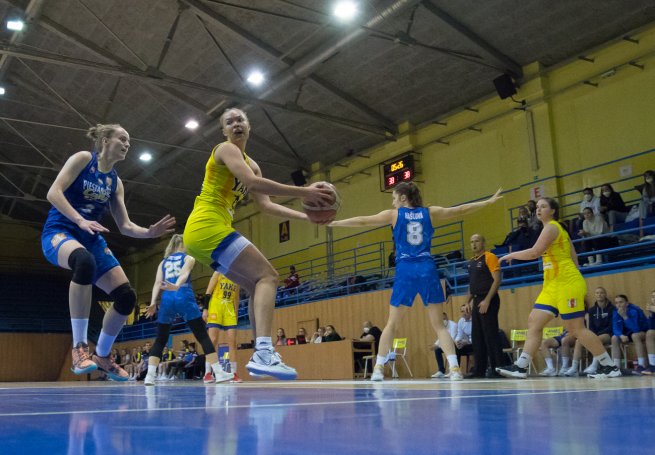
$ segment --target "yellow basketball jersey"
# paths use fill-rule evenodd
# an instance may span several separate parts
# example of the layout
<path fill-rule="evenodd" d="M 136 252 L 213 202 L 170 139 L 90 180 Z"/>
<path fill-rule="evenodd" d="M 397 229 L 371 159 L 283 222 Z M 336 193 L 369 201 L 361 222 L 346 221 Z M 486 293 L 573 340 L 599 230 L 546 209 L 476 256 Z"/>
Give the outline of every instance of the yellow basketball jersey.
<path fill-rule="evenodd" d="M 558 229 L 559 233 L 555 240 L 551 244 L 542 255 L 544 275 L 544 283 L 551 280 L 576 278 L 580 273 L 571 258 L 571 247 L 568 234 L 557 221 L 551 220 L 548 224 L 554 225 Z"/>
<path fill-rule="evenodd" d="M 217 149 L 222 144 L 218 144 L 212 151 L 205 168 L 205 175 L 200 195 L 196 199 L 196 205 L 208 205 L 214 207 L 221 207 L 227 209 L 232 219 L 237 205 L 247 195 L 247 189 L 231 172 L 224 164 L 218 165 L 213 157 Z M 244 152 L 243 156 L 246 164 L 250 165 L 250 159 Z"/>
<path fill-rule="evenodd" d="M 239 286 L 220 273 L 216 286 L 212 293 L 211 301 L 215 301 L 227 305 L 234 307 L 238 304 L 239 294 Z"/>

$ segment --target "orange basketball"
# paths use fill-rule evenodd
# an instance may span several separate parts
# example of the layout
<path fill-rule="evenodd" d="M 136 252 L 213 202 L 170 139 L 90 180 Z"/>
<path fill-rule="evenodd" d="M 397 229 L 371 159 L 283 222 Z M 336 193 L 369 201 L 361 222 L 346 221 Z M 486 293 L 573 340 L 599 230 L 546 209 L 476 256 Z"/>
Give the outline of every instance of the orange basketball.
<path fill-rule="evenodd" d="M 325 182 L 316 182 L 309 185 L 313 187 L 326 188 L 332 189 L 333 197 L 327 204 L 319 205 L 303 200 L 303 205 L 304 211 L 310 221 L 317 224 L 324 224 L 333 221 L 335 218 L 340 205 L 340 197 L 335 187 L 331 183 Z"/>

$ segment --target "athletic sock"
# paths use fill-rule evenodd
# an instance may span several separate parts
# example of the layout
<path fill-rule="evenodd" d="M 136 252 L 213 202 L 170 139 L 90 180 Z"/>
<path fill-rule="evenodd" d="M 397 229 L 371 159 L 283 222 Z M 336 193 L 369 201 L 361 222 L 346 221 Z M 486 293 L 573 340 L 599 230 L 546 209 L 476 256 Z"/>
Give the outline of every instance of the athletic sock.
<path fill-rule="evenodd" d="M 646 366 L 646 359 L 643 357 L 638 357 L 638 365 L 645 368 Z"/>
<path fill-rule="evenodd" d="M 598 362 L 600 365 L 605 366 L 619 366 L 620 364 L 620 359 L 616 359 L 612 360 L 612 359 L 607 352 L 603 352 L 601 355 L 597 356 L 594 357 L 594 362 Z"/>
<path fill-rule="evenodd" d="M 447 355 L 447 360 L 449 364 L 450 369 L 459 367 L 457 357 L 457 355 Z"/>
<path fill-rule="evenodd" d="M 528 368 L 531 362 L 532 358 L 533 357 L 525 352 L 523 352 L 515 363 L 515 365 L 519 367 L 520 368 Z"/>
<path fill-rule="evenodd" d="M 572 364 L 570 369 L 574 371 L 577 371 L 579 367 L 579 360 L 574 360 L 573 359 Z"/>
<path fill-rule="evenodd" d="M 210 373 L 212 372 L 211 365 L 210 363 L 206 361 L 205 364 L 205 374 Z"/>
<path fill-rule="evenodd" d="M 88 318 L 86 319 L 71 319 L 72 332 L 73 336 L 73 345 L 76 346 L 80 342 L 88 344 L 87 336 L 88 326 Z"/>
<path fill-rule="evenodd" d="M 570 358 L 568 357 L 562 357 L 562 363 L 561 370 L 565 370 L 568 369 L 569 365 Z"/>
<path fill-rule="evenodd" d="M 97 346 L 95 351 L 98 356 L 102 357 L 106 357 L 109 355 L 112 346 L 116 338 L 116 336 L 109 335 L 102 329 L 100 334 Z"/>
<path fill-rule="evenodd" d="M 230 372 L 234 374 L 236 374 L 237 368 L 237 362 L 229 362 L 230 366 Z"/>
<path fill-rule="evenodd" d="M 554 369 L 554 363 L 552 357 L 549 356 L 544 358 L 547 368 L 548 369 Z"/>
<path fill-rule="evenodd" d="M 147 374 L 149 375 L 156 376 L 157 365 L 150 365 L 149 363 Z"/>
<path fill-rule="evenodd" d="M 376 366 L 381 365 L 379 366 L 383 366 L 386 363 L 387 359 L 387 357 L 385 356 L 377 355 L 376 360 Z"/>
<path fill-rule="evenodd" d="M 255 349 L 257 350 L 268 349 L 272 349 L 272 341 L 271 337 L 257 337 L 256 340 Z"/>
<path fill-rule="evenodd" d="M 648 357 L 649 363 L 651 366 L 655 366 L 655 354 L 648 354 Z"/>

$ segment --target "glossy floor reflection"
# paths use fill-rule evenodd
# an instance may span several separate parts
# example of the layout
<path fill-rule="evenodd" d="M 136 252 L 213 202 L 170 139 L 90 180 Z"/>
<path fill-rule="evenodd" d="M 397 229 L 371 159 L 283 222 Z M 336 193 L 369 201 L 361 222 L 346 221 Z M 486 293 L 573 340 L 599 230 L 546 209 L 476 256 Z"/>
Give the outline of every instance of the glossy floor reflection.
<path fill-rule="evenodd" d="M 151 453 L 234 454 L 441 454 L 476 453 L 586 454 L 649 452 L 655 443 L 655 379 L 643 377 L 603 381 L 585 379 L 507 380 L 452 383 L 429 381 L 390 381 L 379 384 L 357 381 L 321 382 L 276 382 L 205 386 L 196 382 L 145 388 L 142 384 L 86 383 L 0 384 L 0 454 L 46 453 L 51 454 L 147 454 Z"/>

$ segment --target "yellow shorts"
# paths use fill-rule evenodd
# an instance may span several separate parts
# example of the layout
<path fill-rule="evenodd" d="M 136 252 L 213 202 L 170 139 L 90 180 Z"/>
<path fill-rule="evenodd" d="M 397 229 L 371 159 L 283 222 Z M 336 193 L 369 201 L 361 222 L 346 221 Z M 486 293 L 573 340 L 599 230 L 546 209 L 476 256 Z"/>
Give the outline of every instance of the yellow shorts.
<path fill-rule="evenodd" d="M 222 253 L 221 247 L 227 245 L 222 245 L 223 241 L 230 236 L 230 240 L 238 235 L 231 225 L 232 220 L 225 209 L 210 207 L 203 205 L 196 204 L 192 212 L 187 221 L 183 235 L 183 240 L 189 254 L 202 264 L 210 266 L 215 270 L 219 270 L 220 264 L 217 257 Z"/>
<path fill-rule="evenodd" d="M 234 301 L 230 300 L 224 300 L 220 298 L 216 298 L 212 297 L 209 304 L 208 312 L 207 327 L 209 328 L 230 329 L 237 327 L 237 317 L 235 309 Z"/>
<path fill-rule="evenodd" d="M 543 288 L 536 300 L 534 308 L 551 312 L 556 316 L 559 314 L 563 320 L 584 317 L 585 313 L 584 301 L 587 291 L 586 283 L 582 276 L 565 279 L 558 279 L 545 281 Z"/>

